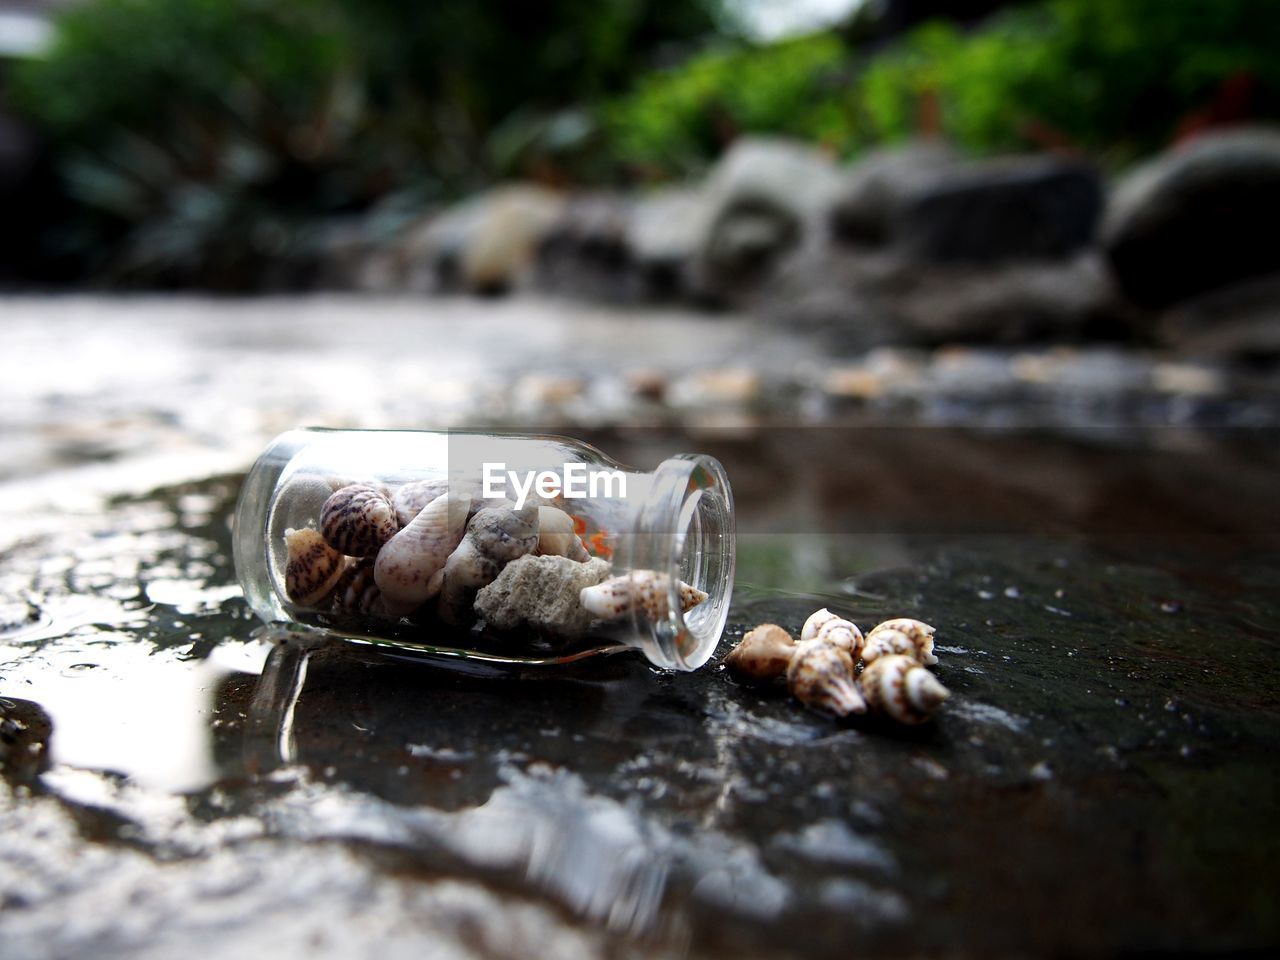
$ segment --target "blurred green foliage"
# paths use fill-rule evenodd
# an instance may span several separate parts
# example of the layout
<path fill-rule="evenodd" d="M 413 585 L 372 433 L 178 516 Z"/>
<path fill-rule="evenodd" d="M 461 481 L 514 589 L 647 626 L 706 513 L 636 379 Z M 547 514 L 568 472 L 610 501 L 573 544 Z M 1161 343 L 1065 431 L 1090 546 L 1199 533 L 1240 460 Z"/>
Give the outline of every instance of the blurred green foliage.
<path fill-rule="evenodd" d="M 767 46 L 716 50 L 700 54 L 679 67 L 643 76 L 629 95 L 604 105 L 599 112 L 604 135 L 611 151 L 626 167 L 649 176 L 685 175 L 703 165 L 736 136 L 745 132 L 782 134 L 821 143 L 844 145 L 853 138 L 851 123 L 855 106 L 850 55 L 841 39 L 830 32 Z"/>
<path fill-rule="evenodd" d="M 1054 0 L 1041 6 L 1009 10 L 968 35 L 945 23 L 928 23 L 871 62 L 859 81 L 867 139 L 899 139 L 918 131 L 922 96 L 936 96 L 943 134 L 969 148 L 985 152 L 1066 142 L 1106 155 L 1118 162 L 1161 147 L 1184 125 L 1205 121 L 1276 115 L 1280 98 L 1280 8 L 1272 0 Z"/>

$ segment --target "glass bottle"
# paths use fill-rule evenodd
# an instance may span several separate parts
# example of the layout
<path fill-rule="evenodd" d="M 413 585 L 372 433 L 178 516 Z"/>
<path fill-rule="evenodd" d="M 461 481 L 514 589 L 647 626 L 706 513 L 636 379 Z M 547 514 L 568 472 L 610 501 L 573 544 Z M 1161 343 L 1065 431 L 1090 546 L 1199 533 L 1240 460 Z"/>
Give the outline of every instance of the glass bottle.
<path fill-rule="evenodd" d="M 295 625 L 425 658 L 443 657 L 504 663 L 560 663 L 623 647 L 639 648 L 655 666 L 692 671 L 710 658 L 724 629 L 733 582 L 735 537 L 732 496 L 722 464 L 710 456 L 681 453 L 648 472 L 625 467 L 586 443 L 560 436 L 418 431 L 299 429 L 280 435 L 262 453 L 245 480 L 234 517 L 233 546 L 237 574 L 248 604 L 265 622 Z"/>

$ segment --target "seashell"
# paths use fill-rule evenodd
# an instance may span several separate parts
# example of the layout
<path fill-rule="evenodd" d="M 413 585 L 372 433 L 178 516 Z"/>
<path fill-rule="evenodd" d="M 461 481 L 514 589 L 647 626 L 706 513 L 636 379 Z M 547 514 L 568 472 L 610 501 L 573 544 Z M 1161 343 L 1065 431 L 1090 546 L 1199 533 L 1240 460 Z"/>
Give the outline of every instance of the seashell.
<path fill-rule="evenodd" d="M 727 668 L 741 678 L 758 682 L 769 681 L 785 674 L 796 649 L 795 640 L 787 631 L 775 624 L 762 624 L 749 631 L 724 661 Z"/>
<path fill-rule="evenodd" d="M 866 638 L 861 651 L 861 658 L 866 665 L 886 656 L 905 655 L 917 661 L 917 647 L 910 637 L 900 631 L 892 629 L 881 629 Z"/>
<path fill-rule="evenodd" d="M 855 624 L 824 608 L 817 611 L 806 620 L 801 633 L 801 640 L 824 639 L 846 650 L 855 661 L 859 658 L 864 636 Z"/>
<path fill-rule="evenodd" d="M 613 619 L 638 609 L 654 622 L 666 617 L 669 611 L 670 577 L 651 570 L 635 570 L 628 574 L 611 578 L 595 586 L 584 588 L 580 593 L 580 601 L 583 607 L 597 616 L 607 619 Z M 682 613 L 690 609 L 707 598 L 705 592 L 681 581 L 678 586 Z"/>
<path fill-rule="evenodd" d="M 590 555 L 576 533 L 573 518 L 558 508 L 541 505 L 538 509 L 539 521 L 539 537 L 537 547 L 537 554 L 562 556 L 580 562 L 588 562 Z"/>
<path fill-rule="evenodd" d="M 320 516 L 320 530 L 328 544 L 345 555 L 358 557 L 372 557 L 395 535 L 399 528 L 395 510 L 386 492 L 365 484 L 350 484 L 333 493 L 324 503 Z"/>
<path fill-rule="evenodd" d="M 349 564 L 334 588 L 333 595 L 333 612 L 348 614 L 358 614 L 380 616 L 386 613 L 381 594 L 374 576 L 374 562 L 366 559 Z"/>
<path fill-rule="evenodd" d="M 909 638 L 914 648 L 913 656 L 924 665 L 933 665 L 938 662 L 933 650 L 935 628 L 929 624 L 910 618 L 895 618 L 876 625 L 867 635 L 867 642 L 879 631 L 888 630 L 896 631 Z"/>
<path fill-rule="evenodd" d="M 347 558 L 332 548 L 315 528 L 287 529 L 285 535 L 287 554 L 284 577 L 286 593 L 289 599 L 302 606 L 312 607 L 318 605 L 332 590 L 344 572 Z"/>
<path fill-rule="evenodd" d="M 470 502 L 469 494 L 444 493 L 438 496 L 419 512 L 410 523 L 392 537 L 378 553 L 374 568 L 374 577 L 387 612 L 393 616 L 404 616 L 439 592 L 442 572 L 447 560 L 462 538 L 466 515 Z"/>
<path fill-rule="evenodd" d="M 867 704 L 858 689 L 853 676 L 853 659 L 847 651 L 837 645 L 816 638 L 802 641 L 796 646 L 786 673 L 788 687 L 793 696 L 811 709 L 841 717 L 866 712 Z"/>
<path fill-rule="evenodd" d="M 539 515 L 537 506 L 528 506 L 518 511 L 505 507 L 490 507 L 478 511 L 467 524 L 465 536 L 455 550 L 449 555 L 442 572 L 442 590 L 438 608 L 441 618 L 451 624 L 460 624 L 469 619 L 476 592 L 493 581 L 508 562 L 533 551 L 538 543 Z"/>
<path fill-rule="evenodd" d="M 398 522 L 400 527 L 407 526 L 425 506 L 441 495 L 450 491 L 450 482 L 447 477 L 406 482 L 396 490 L 392 500 Z"/>
<path fill-rule="evenodd" d="M 886 655 L 877 659 L 864 669 L 859 679 L 859 685 L 869 709 L 905 724 L 919 724 L 928 720 L 949 695 L 949 691 L 923 666 L 909 655 Z"/>

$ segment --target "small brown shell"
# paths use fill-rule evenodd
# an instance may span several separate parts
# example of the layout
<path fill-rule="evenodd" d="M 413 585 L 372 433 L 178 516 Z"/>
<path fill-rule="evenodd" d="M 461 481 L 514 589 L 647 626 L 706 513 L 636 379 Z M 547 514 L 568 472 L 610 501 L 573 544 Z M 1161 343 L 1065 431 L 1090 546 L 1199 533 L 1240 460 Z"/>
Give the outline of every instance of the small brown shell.
<path fill-rule="evenodd" d="M 756 682 L 765 682 L 780 677 L 785 674 L 796 649 L 795 641 L 786 630 L 775 624 L 762 624 L 749 631 L 724 661 L 727 668 L 740 678 Z"/>
<path fill-rule="evenodd" d="M 949 696 L 949 691 L 924 667 L 909 655 L 886 655 L 876 660 L 864 669 L 859 679 L 859 685 L 868 707 L 873 711 L 905 724 L 915 725 L 927 721 Z"/>
<path fill-rule="evenodd" d="M 867 643 L 880 631 L 895 631 L 909 639 L 914 648 L 912 655 L 922 664 L 928 666 L 938 662 L 933 650 L 935 628 L 927 623 L 909 618 L 894 618 L 876 625 L 867 634 Z M 867 659 L 864 651 L 863 659 Z"/>
<path fill-rule="evenodd" d="M 318 531 L 312 528 L 286 530 L 285 534 L 287 557 L 284 576 L 286 593 L 290 600 L 302 606 L 311 607 L 316 606 L 327 597 L 342 575 L 346 564 L 345 557 L 329 545 Z"/>
<path fill-rule="evenodd" d="M 825 640 L 813 639 L 798 643 L 786 673 L 788 687 L 792 694 L 806 706 L 812 709 L 837 716 L 865 713 L 867 706 L 853 679 L 853 660 L 847 651 Z"/>
<path fill-rule="evenodd" d="M 368 559 L 351 563 L 344 572 L 333 591 L 333 606 L 336 613 L 382 616 L 385 612 L 380 591 L 374 577 L 374 563 Z"/>
<path fill-rule="evenodd" d="M 801 640 L 824 639 L 846 650 L 856 662 L 859 657 L 863 641 L 863 636 L 857 625 L 824 608 L 817 611 L 806 620 L 801 632 Z"/>
<path fill-rule="evenodd" d="M 333 493 L 323 505 L 320 517 L 320 530 L 328 544 L 345 555 L 357 557 L 372 557 L 399 529 L 395 508 L 385 492 L 369 485 L 351 484 Z"/>

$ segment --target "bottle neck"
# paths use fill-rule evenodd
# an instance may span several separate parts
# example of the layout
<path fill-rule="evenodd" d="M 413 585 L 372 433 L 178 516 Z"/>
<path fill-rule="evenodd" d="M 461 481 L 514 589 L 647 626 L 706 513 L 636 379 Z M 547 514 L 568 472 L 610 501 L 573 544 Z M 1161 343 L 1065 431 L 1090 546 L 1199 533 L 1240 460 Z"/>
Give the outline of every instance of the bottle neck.
<path fill-rule="evenodd" d="M 714 457 L 684 453 L 661 463 L 651 476 L 651 485 L 637 512 L 633 534 L 624 562 L 630 571 L 650 570 L 665 575 L 668 594 L 665 616 L 653 616 L 636 607 L 632 610 L 637 641 L 650 661 L 667 669 L 692 670 L 704 664 L 713 654 L 726 621 L 733 583 L 735 559 L 735 532 L 732 495 L 724 469 Z M 685 611 L 681 609 L 681 583 L 707 593 L 705 599 Z"/>

